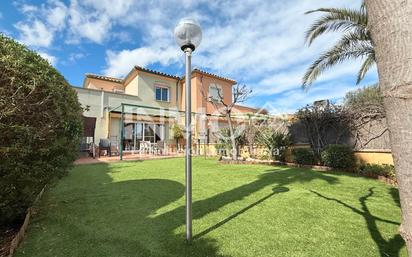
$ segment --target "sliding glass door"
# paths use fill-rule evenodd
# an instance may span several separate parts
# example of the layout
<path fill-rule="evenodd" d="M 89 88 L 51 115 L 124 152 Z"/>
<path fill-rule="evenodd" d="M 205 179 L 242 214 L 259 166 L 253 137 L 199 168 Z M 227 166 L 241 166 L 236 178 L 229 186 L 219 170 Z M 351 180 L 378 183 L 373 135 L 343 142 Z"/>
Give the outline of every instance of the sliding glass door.
<path fill-rule="evenodd" d="M 134 128 L 134 139 L 133 150 L 139 150 L 140 143 L 143 139 L 143 123 L 139 122 L 136 122 Z"/>
<path fill-rule="evenodd" d="M 139 122 L 125 122 L 124 127 L 123 150 L 130 151 L 140 150 L 140 141 L 146 141 L 151 143 L 155 143 L 159 141 L 164 141 L 165 137 L 165 133 L 164 124 L 147 123 Z"/>
<path fill-rule="evenodd" d="M 156 142 L 155 141 L 155 124 L 149 124 L 145 123 L 144 126 L 144 141 L 148 141 L 152 143 Z"/>

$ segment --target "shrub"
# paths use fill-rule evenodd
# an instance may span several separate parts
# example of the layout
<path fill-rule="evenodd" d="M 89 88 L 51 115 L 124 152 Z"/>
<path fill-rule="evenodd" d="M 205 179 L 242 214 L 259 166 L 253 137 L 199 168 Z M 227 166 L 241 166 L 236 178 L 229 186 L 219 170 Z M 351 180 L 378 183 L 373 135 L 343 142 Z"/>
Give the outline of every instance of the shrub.
<path fill-rule="evenodd" d="M 184 138 L 184 132 L 182 127 L 175 123 L 175 124 L 172 125 L 172 129 L 171 127 L 173 137 L 176 141 L 177 143 L 180 139 Z"/>
<path fill-rule="evenodd" d="M 315 163 L 315 155 L 312 149 L 308 148 L 296 148 L 298 149 L 293 149 L 292 153 L 294 161 L 299 164 L 306 165 L 311 165 Z"/>
<path fill-rule="evenodd" d="M 382 165 L 378 164 L 365 164 L 360 167 L 360 171 L 359 172 L 364 175 L 369 175 L 384 176 L 392 179 L 396 179 L 395 173 L 395 169 L 393 165 L 389 165 L 385 164 Z"/>
<path fill-rule="evenodd" d="M 257 133 L 257 141 L 267 149 L 269 154 L 269 158 L 277 160 L 284 161 L 285 159 L 285 150 L 290 146 L 291 142 L 291 140 L 290 135 L 282 133 L 270 127 L 263 129 Z"/>
<path fill-rule="evenodd" d="M 222 156 L 227 156 L 230 150 L 230 148 L 228 148 L 227 144 L 218 143 L 214 145 L 216 150 L 217 155 Z"/>
<path fill-rule="evenodd" d="M 31 205 L 36 196 L 45 184 L 63 175 L 76 157 L 82 128 L 81 108 L 75 92 L 64 78 L 47 61 L 17 42 L 0 34 L 0 173 L 0 226 L 19 221 L 24 217 L 27 207 Z"/>
<path fill-rule="evenodd" d="M 327 166 L 334 168 L 344 169 L 353 168 L 355 165 L 355 159 L 352 151 L 348 146 L 344 145 L 329 145 L 322 151 L 321 156 L 322 162 Z"/>

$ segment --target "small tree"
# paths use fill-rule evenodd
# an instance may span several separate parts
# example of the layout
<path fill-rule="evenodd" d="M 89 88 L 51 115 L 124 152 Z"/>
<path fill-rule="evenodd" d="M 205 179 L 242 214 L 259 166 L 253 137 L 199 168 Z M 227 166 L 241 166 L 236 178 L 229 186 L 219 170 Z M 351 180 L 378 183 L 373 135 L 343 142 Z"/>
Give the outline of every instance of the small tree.
<path fill-rule="evenodd" d="M 229 136 L 232 148 L 232 160 L 236 160 L 238 156 L 238 146 L 236 140 L 235 131 L 233 122 L 232 117 L 232 112 L 235 105 L 244 102 L 250 95 L 252 91 L 245 85 L 236 84 L 232 89 L 232 101 L 230 102 L 225 101 L 224 97 L 221 91 L 217 89 L 217 98 L 212 98 L 205 94 L 204 89 L 202 89 L 202 93 L 204 98 L 208 101 L 214 106 L 215 110 L 225 117 L 228 123 L 229 132 Z"/>
<path fill-rule="evenodd" d="M 216 133 L 216 135 L 219 141 L 218 148 L 217 150 L 220 151 L 222 147 L 226 150 L 231 150 L 233 151 L 231 139 L 231 134 L 229 128 L 223 128 Z M 241 147 L 245 146 L 247 143 L 246 137 L 244 131 L 235 129 L 234 132 L 234 136 L 237 148 L 236 151 L 239 152 Z"/>
<path fill-rule="evenodd" d="M 246 126 L 244 133 L 245 134 L 245 138 L 248 148 L 249 155 L 253 158 L 254 156 L 253 146 L 256 144 L 257 140 L 257 136 L 259 129 L 259 124 L 253 123 L 255 122 L 250 121 Z"/>
<path fill-rule="evenodd" d="M 176 145 L 176 151 L 178 148 L 179 142 L 183 137 L 184 139 L 184 133 L 182 127 L 180 126 L 176 123 L 174 125 L 173 123 L 172 130 L 173 138 L 175 139 Z"/>

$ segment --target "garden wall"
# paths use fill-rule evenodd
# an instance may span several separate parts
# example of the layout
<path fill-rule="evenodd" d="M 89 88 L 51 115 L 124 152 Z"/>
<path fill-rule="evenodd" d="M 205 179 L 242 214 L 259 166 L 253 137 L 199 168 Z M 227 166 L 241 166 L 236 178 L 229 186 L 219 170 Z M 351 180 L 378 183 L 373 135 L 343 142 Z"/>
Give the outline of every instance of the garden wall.
<path fill-rule="evenodd" d="M 366 150 L 362 150 L 356 151 L 354 153 L 356 158 L 362 162 L 364 163 L 373 164 L 388 164 L 393 165 L 393 158 L 390 150 L 370 149 L 364 149 Z"/>
<path fill-rule="evenodd" d="M 382 149 L 365 149 L 361 150 L 354 151 L 354 153 L 356 158 L 363 163 L 368 164 L 389 164 L 393 165 L 393 160 L 392 155 L 390 150 Z M 216 149 L 215 144 L 210 144 L 206 145 L 202 145 L 194 147 L 196 154 L 200 155 L 213 156 L 218 156 L 218 153 Z M 290 148 L 286 151 L 285 158 L 287 162 L 292 162 L 292 149 L 297 148 L 310 148 L 309 144 L 295 144 Z M 255 154 L 259 157 L 264 159 L 268 154 L 265 148 L 261 147 L 256 147 L 258 148 L 254 148 Z M 240 154 L 242 157 L 247 158 L 251 156 L 246 146 L 241 149 Z"/>

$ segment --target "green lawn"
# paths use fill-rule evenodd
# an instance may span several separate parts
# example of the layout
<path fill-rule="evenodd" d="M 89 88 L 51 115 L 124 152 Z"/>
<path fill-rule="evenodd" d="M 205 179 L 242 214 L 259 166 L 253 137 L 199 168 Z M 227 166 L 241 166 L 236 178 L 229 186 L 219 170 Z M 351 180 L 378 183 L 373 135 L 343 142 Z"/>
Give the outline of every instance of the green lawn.
<path fill-rule="evenodd" d="M 398 231 L 400 216 L 398 193 L 396 189 L 381 182 L 344 173 L 325 173 L 304 169 L 255 165 L 220 165 L 216 160 L 196 158 L 193 162 L 193 225 L 195 238 L 191 245 L 186 244 L 184 238 L 184 159 L 156 160 L 77 166 L 55 186 L 46 192 L 40 204 L 40 211 L 31 223 L 27 237 L 20 247 L 16 256 L 45 257 L 50 256 L 75 257 L 170 256 L 248 256 L 252 257 L 271 256 L 340 256 L 345 257 L 362 256 L 406 256 L 406 250 Z"/>

